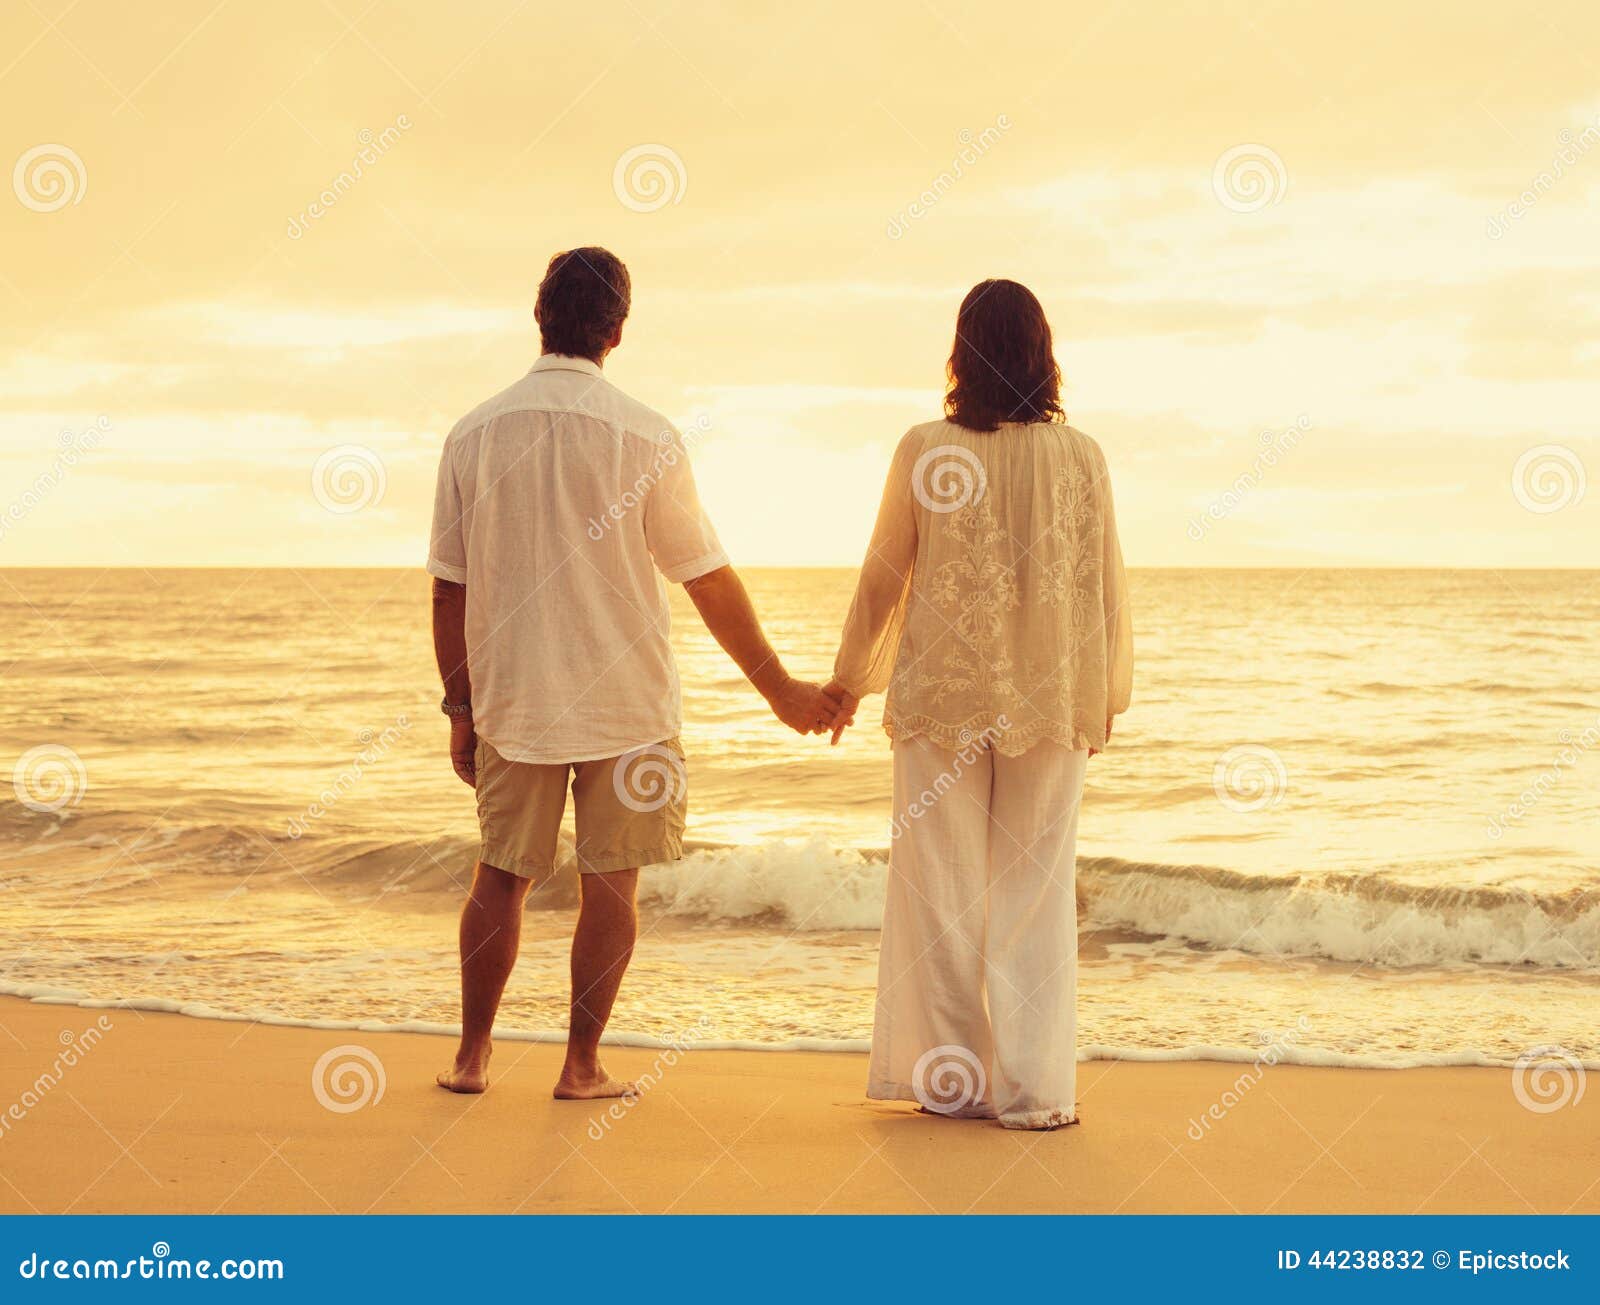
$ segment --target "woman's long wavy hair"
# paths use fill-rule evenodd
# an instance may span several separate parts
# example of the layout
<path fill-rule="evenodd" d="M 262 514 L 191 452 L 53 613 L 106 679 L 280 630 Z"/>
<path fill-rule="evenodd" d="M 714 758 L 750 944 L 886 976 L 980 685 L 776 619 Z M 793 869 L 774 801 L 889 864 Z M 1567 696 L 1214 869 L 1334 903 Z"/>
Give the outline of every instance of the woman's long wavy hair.
<path fill-rule="evenodd" d="M 1053 353 L 1051 329 L 1039 301 L 1025 286 L 1011 280 L 991 279 L 977 284 L 965 297 L 958 312 L 955 338 L 947 369 L 946 416 L 958 425 L 977 431 L 993 431 L 1003 422 L 1065 421 L 1060 395 L 1061 374 Z"/>

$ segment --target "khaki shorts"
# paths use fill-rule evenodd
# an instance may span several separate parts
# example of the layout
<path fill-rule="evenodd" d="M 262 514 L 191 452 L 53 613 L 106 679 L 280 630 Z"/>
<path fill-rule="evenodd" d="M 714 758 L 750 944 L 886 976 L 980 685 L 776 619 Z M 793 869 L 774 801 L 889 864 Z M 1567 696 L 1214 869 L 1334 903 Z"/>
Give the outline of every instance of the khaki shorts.
<path fill-rule="evenodd" d="M 553 874 L 570 772 L 575 811 L 577 866 L 581 873 L 602 873 L 681 859 L 687 804 L 687 776 L 683 751 L 676 737 L 611 758 L 571 763 L 543 764 L 508 761 L 480 738 L 476 753 L 476 793 L 482 845 L 480 859 L 486 864 L 522 877 L 541 879 Z"/>

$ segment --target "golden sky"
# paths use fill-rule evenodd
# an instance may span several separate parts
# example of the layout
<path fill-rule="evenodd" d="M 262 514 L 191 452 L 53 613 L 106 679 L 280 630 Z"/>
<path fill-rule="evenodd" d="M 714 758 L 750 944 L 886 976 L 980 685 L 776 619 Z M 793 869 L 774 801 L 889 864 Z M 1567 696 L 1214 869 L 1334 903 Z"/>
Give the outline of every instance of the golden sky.
<path fill-rule="evenodd" d="M 538 352 L 531 297 L 549 253 L 584 242 L 613 247 L 634 274 L 634 316 L 607 373 L 695 434 L 702 495 L 738 563 L 855 563 L 896 438 L 936 414 L 956 303 L 974 280 L 1009 275 L 1034 287 L 1054 322 L 1070 417 L 1107 448 L 1130 565 L 1600 565 L 1600 330 L 1600 10 L 1591 1 L 1439 4 L 838 4 L 458 3 L 22 0 L 0 8 L 0 150 L 13 187 L 0 198 L 0 565 L 421 565 L 438 447 L 458 416 L 520 374 Z"/>

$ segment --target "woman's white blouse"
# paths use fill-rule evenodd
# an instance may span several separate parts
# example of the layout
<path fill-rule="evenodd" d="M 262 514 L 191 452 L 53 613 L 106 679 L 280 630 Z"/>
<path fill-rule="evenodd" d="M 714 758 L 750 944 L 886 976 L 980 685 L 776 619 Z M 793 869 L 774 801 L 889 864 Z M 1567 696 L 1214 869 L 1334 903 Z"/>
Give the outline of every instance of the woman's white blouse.
<path fill-rule="evenodd" d="M 983 737 L 1004 755 L 1017 755 L 1044 739 L 1075 749 L 1104 747 L 1108 718 L 1128 708 L 1132 681 L 1132 632 L 1125 577 L 1105 457 L 1094 439 L 1062 423 L 1010 423 L 983 433 L 940 420 L 912 428 L 897 447 L 835 665 L 835 677 L 855 696 L 888 690 L 884 723 L 891 738 L 923 736 L 955 751 Z"/>

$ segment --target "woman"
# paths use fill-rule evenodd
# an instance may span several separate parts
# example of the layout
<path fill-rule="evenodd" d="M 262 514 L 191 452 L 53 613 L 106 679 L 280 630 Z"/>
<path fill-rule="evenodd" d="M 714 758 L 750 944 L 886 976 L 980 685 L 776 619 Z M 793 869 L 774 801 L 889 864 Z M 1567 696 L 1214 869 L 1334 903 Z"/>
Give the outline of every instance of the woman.
<path fill-rule="evenodd" d="M 888 688 L 884 725 L 893 742 L 895 811 L 868 1096 L 916 1101 L 936 1113 L 995 1118 L 1011 1128 L 1046 1129 L 1076 1122 L 1076 966 L 1075 837 L 1086 761 L 1106 744 L 1114 716 L 1129 706 L 1132 670 L 1131 624 L 1106 463 L 1097 443 L 1065 423 L 1049 325 L 1035 296 L 1017 282 L 990 279 L 974 287 L 960 306 L 948 372 L 947 419 L 912 428 L 896 449 L 873 536 L 843 634 L 830 693 L 846 702 Z"/>

